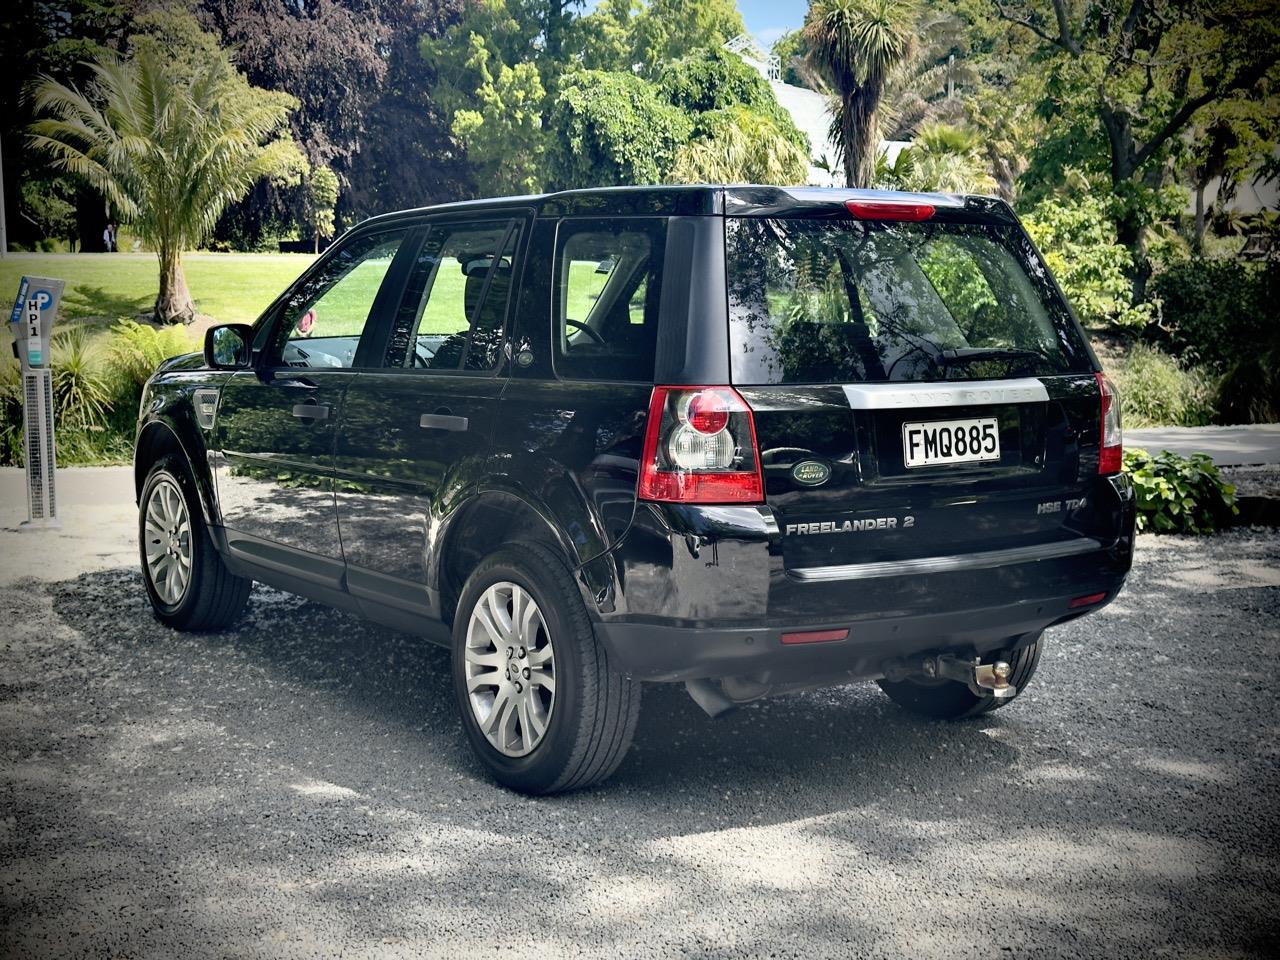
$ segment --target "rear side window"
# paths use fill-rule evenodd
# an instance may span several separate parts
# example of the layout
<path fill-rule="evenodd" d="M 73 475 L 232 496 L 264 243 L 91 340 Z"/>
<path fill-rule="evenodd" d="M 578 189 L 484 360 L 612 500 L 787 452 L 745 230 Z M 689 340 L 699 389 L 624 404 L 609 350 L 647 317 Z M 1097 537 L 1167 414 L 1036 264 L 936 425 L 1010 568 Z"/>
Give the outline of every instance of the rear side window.
<path fill-rule="evenodd" d="M 555 293 L 554 320 L 555 367 L 558 374 L 565 378 L 644 381 L 653 377 L 667 220 L 663 218 L 562 220 L 557 237 L 554 286 Z"/>
<path fill-rule="evenodd" d="M 910 223 L 868 221 L 740 218 L 727 221 L 728 286 L 734 382 L 749 384 L 963 380 L 1089 372 L 1092 366 L 1077 328 L 1030 243 L 1017 226 L 934 222 Z"/>

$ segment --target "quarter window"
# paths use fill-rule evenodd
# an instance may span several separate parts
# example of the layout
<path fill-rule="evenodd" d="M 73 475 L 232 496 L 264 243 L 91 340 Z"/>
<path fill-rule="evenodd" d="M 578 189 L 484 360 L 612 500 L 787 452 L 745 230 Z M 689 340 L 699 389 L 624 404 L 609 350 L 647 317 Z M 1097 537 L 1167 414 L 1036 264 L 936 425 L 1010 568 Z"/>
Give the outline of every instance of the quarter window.
<path fill-rule="evenodd" d="M 649 380 L 653 374 L 667 220 L 656 218 L 638 218 L 622 220 L 566 220 L 560 225 L 555 266 L 555 366 L 561 376 L 580 379 Z"/>

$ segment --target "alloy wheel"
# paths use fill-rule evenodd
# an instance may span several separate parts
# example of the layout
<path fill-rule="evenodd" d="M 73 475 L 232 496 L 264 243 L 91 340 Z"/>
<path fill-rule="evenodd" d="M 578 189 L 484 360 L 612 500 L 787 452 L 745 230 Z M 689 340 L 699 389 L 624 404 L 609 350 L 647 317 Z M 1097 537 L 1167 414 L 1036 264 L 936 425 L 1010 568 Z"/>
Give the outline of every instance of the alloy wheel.
<path fill-rule="evenodd" d="M 555 701 L 555 662 L 551 635 L 536 602 L 527 590 L 514 583 L 503 580 L 488 587 L 474 605 L 467 628 L 464 662 L 467 694 L 475 720 L 491 745 L 505 756 L 522 757 L 536 749 L 546 733 Z"/>
<path fill-rule="evenodd" d="M 149 579 L 161 601 L 167 605 L 174 606 L 181 602 L 191 579 L 192 559 L 191 526 L 184 499 L 176 484 L 165 476 L 153 485 L 146 507 L 144 527 L 146 566 Z"/>

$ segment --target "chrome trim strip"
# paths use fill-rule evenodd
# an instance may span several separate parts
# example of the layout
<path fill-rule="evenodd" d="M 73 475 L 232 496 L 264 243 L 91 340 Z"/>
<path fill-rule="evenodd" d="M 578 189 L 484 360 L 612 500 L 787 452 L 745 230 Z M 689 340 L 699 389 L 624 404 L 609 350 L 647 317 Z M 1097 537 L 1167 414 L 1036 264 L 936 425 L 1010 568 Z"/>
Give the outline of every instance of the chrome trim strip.
<path fill-rule="evenodd" d="M 976 552 L 967 554 L 929 557 L 905 560 L 831 566 L 799 568 L 788 571 L 790 578 L 805 581 L 859 580 L 963 570 L 978 570 L 1014 564 L 1067 557 L 1103 549 L 1105 544 L 1095 538 L 1078 538 L 1072 540 L 1000 550 Z"/>
<path fill-rule="evenodd" d="M 883 383 L 844 385 L 843 389 L 851 407 L 858 410 L 941 407 L 1047 402 L 1049 398 L 1044 384 L 1037 378 L 936 383 Z"/>

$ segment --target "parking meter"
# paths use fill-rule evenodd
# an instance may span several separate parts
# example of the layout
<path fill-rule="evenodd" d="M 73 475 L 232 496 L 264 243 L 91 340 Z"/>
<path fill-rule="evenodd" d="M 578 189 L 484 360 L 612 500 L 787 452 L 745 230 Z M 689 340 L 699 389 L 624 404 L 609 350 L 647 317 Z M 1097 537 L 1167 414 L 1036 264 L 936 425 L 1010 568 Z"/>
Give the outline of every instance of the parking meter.
<path fill-rule="evenodd" d="M 22 369 L 24 425 L 24 458 L 27 476 L 28 520 L 19 525 L 22 530 L 59 527 L 55 489 L 56 459 L 50 345 L 53 326 L 65 284 L 62 280 L 24 276 L 21 280 L 10 323 L 14 339 L 14 349 Z"/>

